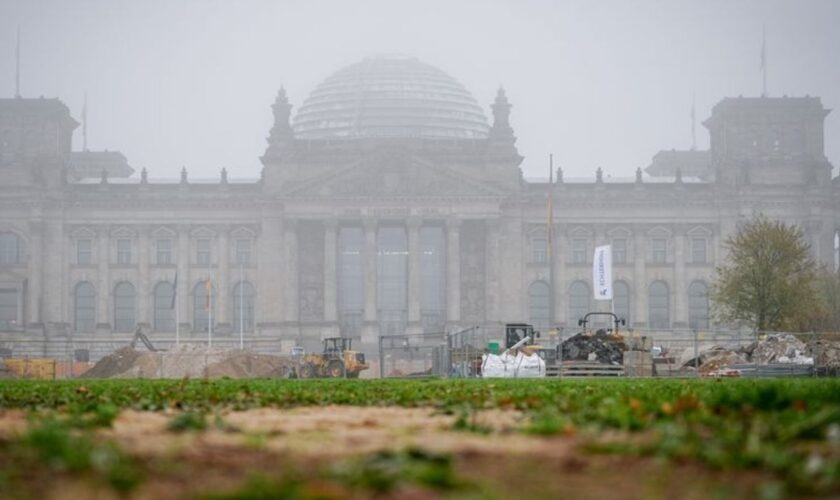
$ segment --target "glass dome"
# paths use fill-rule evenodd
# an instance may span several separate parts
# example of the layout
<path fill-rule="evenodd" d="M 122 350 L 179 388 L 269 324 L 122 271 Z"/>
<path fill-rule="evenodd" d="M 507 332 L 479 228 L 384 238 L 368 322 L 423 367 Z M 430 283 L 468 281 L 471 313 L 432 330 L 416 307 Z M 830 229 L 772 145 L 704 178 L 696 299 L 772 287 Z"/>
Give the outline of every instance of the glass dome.
<path fill-rule="evenodd" d="M 326 79 L 308 97 L 293 120 L 293 130 L 298 139 L 325 139 L 375 137 L 406 137 L 472 139 L 487 138 L 489 129 L 487 119 L 471 94 L 456 80 L 439 69 L 409 57 L 378 56 L 347 66 Z"/>

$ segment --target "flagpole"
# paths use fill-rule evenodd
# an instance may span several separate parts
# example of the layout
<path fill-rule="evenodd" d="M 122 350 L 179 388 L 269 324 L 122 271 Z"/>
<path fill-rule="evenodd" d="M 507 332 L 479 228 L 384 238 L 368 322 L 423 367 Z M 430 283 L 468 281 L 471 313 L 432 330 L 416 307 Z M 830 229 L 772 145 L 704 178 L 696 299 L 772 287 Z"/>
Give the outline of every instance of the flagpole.
<path fill-rule="evenodd" d="M 212 297 L 213 290 L 212 281 L 208 278 L 208 333 L 208 348 L 212 347 L 212 315 L 213 295 Z"/>
<path fill-rule="evenodd" d="M 549 311 L 550 315 L 549 322 L 549 328 L 553 325 L 554 321 L 555 305 L 555 286 L 554 277 L 553 244 L 553 185 L 554 181 L 553 176 L 553 153 L 549 154 L 549 184 L 547 196 L 548 207 L 547 222 L 548 262 L 549 266 L 550 306 Z"/>
<path fill-rule="evenodd" d="M 176 303 L 175 308 L 176 333 L 176 345 L 180 345 L 180 337 L 179 332 L 180 328 L 180 324 L 179 305 L 177 299 L 177 289 L 173 290 L 174 295 L 174 299 Z"/>
<path fill-rule="evenodd" d="M 240 280 L 239 284 L 240 290 L 240 350 L 244 349 L 244 304 L 243 297 L 244 299 L 243 272 L 243 265 L 241 260 L 239 265 L 240 271 Z"/>

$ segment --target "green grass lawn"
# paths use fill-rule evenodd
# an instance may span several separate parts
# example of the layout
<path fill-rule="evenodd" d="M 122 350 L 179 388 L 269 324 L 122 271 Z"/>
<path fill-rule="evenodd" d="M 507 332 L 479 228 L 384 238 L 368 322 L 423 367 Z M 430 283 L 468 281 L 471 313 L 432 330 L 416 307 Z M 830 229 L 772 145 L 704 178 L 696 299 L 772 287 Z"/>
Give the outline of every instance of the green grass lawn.
<path fill-rule="evenodd" d="M 525 416 L 520 432 L 538 436 L 573 434 L 586 440 L 588 452 L 640 456 L 654 456 L 673 461 L 695 461 L 711 468 L 763 471 L 771 473 L 797 492 L 837 492 L 840 485 L 840 379 L 721 380 L 636 380 L 200 380 L 178 381 L 155 380 L 3 381 L 0 385 L 0 409 L 26 409 L 33 417 L 60 421 L 64 427 L 80 429 L 108 426 L 122 408 L 149 411 L 176 409 L 192 415 L 208 415 L 224 409 L 240 410 L 263 407 L 284 408 L 326 404 L 421 406 L 459 415 L 457 430 L 482 431 L 469 425 L 471 412 L 483 409 L 500 408 L 521 410 Z"/>

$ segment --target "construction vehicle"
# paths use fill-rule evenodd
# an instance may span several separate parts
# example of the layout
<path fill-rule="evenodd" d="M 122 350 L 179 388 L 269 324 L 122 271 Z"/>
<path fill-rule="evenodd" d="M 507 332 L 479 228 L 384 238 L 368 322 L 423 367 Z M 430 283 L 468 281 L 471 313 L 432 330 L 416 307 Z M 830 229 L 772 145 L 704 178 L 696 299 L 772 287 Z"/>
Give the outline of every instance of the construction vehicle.
<path fill-rule="evenodd" d="M 295 372 L 299 378 L 358 378 L 361 371 L 368 369 L 369 365 L 365 360 L 364 353 L 352 351 L 352 339 L 343 337 L 333 337 L 322 340 L 324 347 L 322 353 L 304 354 L 298 357 Z"/>
<path fill-rule="evenodd" d="M 557 359 L 557 349 L 554 347 L 549 347 L 538 344 L 536 339 L 541 337 L 540 331 L 535 331 L 533 325 L 521 323 L 510 323 L 505 325 L 505 350 L 518 349 L 527 354 L 538 354 L 546 363 L 546 365 L 553 365 Z"/>

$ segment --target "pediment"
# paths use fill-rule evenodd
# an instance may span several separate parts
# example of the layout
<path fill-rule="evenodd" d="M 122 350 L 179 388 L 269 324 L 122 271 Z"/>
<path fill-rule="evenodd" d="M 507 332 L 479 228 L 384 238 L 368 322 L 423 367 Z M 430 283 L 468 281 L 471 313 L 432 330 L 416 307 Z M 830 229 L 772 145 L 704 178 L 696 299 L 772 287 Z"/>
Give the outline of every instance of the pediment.
<path fill-rule="evenodd" d="M 256 232 L 252 229 L 248 227 L 241 226 L 232 230 L 230 233 L 231 238 L 238 239 L 254 239 L 256 236 Z"/>
<path fill-rule="evenodd" d="M 295 197 L 330 198 L 385 197 L 497 196 L 504 194 L 497 189 L 478 180 L 466 176 L 447 167 L 433 164 L 411 155 L 406 151 L 388 150 L 308 180 L 290 186 L 285 195 Z"/>
<path fill-rule="evenodd" d="M 135 235 L 134 231 L 127 227 L 123 226 L 119 226 L 111 230 L 110 235 L 113 238 L 133 238 Z"/>
<path fill-rule="evenodd" d="M 578 226 L 571 228 L 568 232 L 569 237 L 591 237 L 593 233 L 590 229 L 582 226 Z"/>
<path fill-rule="evenodd" d="M 656 226 L 648 231 L 648 236 L 651 237 L 665 238 L 670 237 L 671 233 L 666 227 L 662 226 Z"/>
<path fill-rule="evenodd" d="M 191 237 L 196 238 L 212 238 L 216 236 L 215 232 L 209 228 L 205 226 L 200 226 L 190 231 Z"/>
<path fill-rule="evenodd" d="M 174 238 L 177 236 L 177 232 L 171 228 L 165 226 L 161 226 L 154 229 L 151 233 L 151 235 L 156 238 Z"/>
<path fill-rule="evenodd" d="M 708 237 L 712 235 L 712 231 L 708 228 L 703 226 L 696 226 L 686 232 L 689 236 L 698 237 Z"/>
<path fill-rule="evenodd" d="M 96 237 L 96 232 L 92 229 L 88 227 L 81 227 L 73 230 L 69 235 L 74 239 L 92 239 Z"/>

